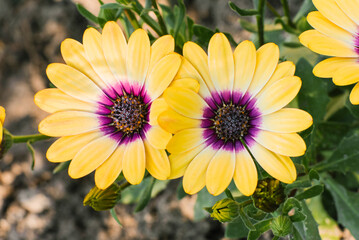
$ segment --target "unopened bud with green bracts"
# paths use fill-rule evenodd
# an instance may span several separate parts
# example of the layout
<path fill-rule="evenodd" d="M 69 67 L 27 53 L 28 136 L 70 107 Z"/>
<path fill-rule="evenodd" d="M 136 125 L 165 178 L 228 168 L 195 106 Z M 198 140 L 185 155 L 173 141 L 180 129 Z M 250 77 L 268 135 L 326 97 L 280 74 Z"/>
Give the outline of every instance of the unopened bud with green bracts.
<path fill-rule="evenodd" d="M 121 196 L 121 191 L 120 193 L 121 188 L 116 184 L 112 184 L 111 186 L 106 189 L 102 190 L 96 187 L 96 186 L 92 188 L 86 196 L 83 202 L 84 206 L 91 206 L 94 210 L 99 211 L 108 210 L 114 207 L 119 200 Z"/>
<path fill-rule="evenodd" d="M 221 222 L 229 222 L 235 219 L 239 216 L 239 203 L 229 198 L 227 198 L 216 202 L 216 204 L 212 207 L 212 211 L 211 216 L 212 218 Z"/>
<path fill-rule="evenodd" d="M 279 237 L 283 237 L 291 233 L 293 229 L 293 225 L 289 217 L 284 215 L 282 215 L 275 218 L 271 221 L 271 229 L 274 235 Z"/>

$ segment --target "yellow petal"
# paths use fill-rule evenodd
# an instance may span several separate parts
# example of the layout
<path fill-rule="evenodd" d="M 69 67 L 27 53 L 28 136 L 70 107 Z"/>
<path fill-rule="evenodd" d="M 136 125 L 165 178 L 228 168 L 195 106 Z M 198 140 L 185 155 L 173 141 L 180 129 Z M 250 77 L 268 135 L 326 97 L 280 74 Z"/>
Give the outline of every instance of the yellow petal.
<path fill-rule="evenodd" d="M 234 59 L 231 47 L 229 41 L 223 33 L 215 33 L 210 40 L 208 48 L 208 63 L 210 76 L 215 87 L 218 92 L 226 90 L 233 90 L 234 74 Z"/>
<path fill-rule="evenodd" d="M 150 73 L 155 65 L 156 65 L 158 61 L 168 54 L 174 52 L 175 42 L 174 43 L 174 38 L 170 35 L 166 35 L 159 38 L 152 44 L 151 49 L 151 54 L 149 66 L 148 71 Z"/>
<path fill-rule="evenodd" d="M 236 48 L 234 52 L 234 69 L 235 73 L 234 80 L 234 90 L 238 90 L 243 93 L 247 90 L 253 78 L 254 73 L 256 65 L 256 49 L 253 43 L 247 40 L 240 43 Z"/>
<path fill-rule="evenodd" d="M 289 157 L 279 155 L 274 153 L 270 151 L 258 144 L 254 144 L 254 145 L 250 147 L 250 150 L 256 160 L 266 172 L 270 174 L 273 177 L 285 183 L 289 184 L 295 181 L 297 176 L 296 171 L 295 165 Z"/>
<path fill-rule="evenodd" d="M 359 83 L 357 83 L 352 90 L 350 94 L 350 98 L 349 98 L 351 103 L 355 105 L 358 105 L 359 103 Z"/>
<path fill-rule="evenodd" d="M 344 13 L 358 25 L 359 25 L 359 18 L 357 10 L 359 5 L 359 0 L 336 0 L 336 2 Z"/>
<path fill-rule="evenodd" d="M 72 39 L 65 39 L 61 44 L 61 53 L 63 57 L 66 64 L 76 69 L 84 74 L 93 81 L 101 88 L 104 88 L 106 85 L 104 81 L 99 77 L 90 64 L 87 58 L 83 45 L 77 41 Z"/>
<path fill-rule="evenodd" d="M 158 124 L 166 131 L 174 134 L 184 129 L 191 128 L 199 128 L 201 124 L 201 120 L 196 119 L 188 118 L 178 113 L 171 109 L 168 109 L 160 114 L 158 118 Z"/>
<path fill-rule="evenodd" d="M 83 44 L 86 54 L 87 58 L 88 58 L 91 65 L 95 71 L 102 80 L 110 86 L 114 86 L 117 81 L 110 69 L 107 63 L 102 47 L 102 37 L 100 33 L 94 28 L 90 27 L 84 32 L 83 39 Z"/>
<path fill-rule="evenodd" d="M 279 56 L 279 49 L 277 45 L 273 43 L 267 43 L 258 49 L 256 57 L 256 67 L 252 82 L 250 84 L 248 91 L 252 96 L 256 95 L 264 86 L 268 81 L 271 77 L 275 70 L 278 64 Z"/>
<path fill-rule="evenodd" d="M 148 141 L 154 148 L 159 149 L 165 149 L 168 143 L 172 137 L 172 134 L 164 130 L 159 126 L 151 126 L 151 127 L 146 133 L 146 138 Z"/>
<path fill-rule="evenodd" d="M 169 106 L 179 113 L 185 116 L 192 118 L 198 119 L 202 119 L 204 110 L 208 107 L 207 103 L 195 92 L 189 89 L 177 87 L 170 87 L 165 90 L 163 96 Z"/>
<path fill-rule="evenodd" d="M 200 88 L 200 85 L 198 81 L 192 78 L 180 78 L 182 79 L 177 79 L 171 82 L 170 87 L 178 87 L 187 88 L 193 91 L 198 92 Z"/>
<path fill-rule="evenodd" d="M 331 78 L 337 70 L 345 66 L 357 64 L 357 59 L 355 58 L 344 58 L 332 57 L 334 58 L 329 58 L 324 60 L 320 62 L 314 67 L 313 71 L 314 75 L 319 77 L 326 78 Z"/>
<path fill-rule="evenodd" d="M 154 99 L 158 98 L 169 85 L 174 78 L 181 64 L 181 60 L 180 55 L 176 54 L 175 52 L 164 57 L 160 60 L 157 63 L 153 68 L 152 72 L 150 73 L 148 78 L 146 82 L 146 88 L 151 98 Z"/>
<path fill-rule="evenodd" d="M 122 79 L 126 78 L 126 63 L 127 45 L 125 37 L 121 29 L 118 24 L 112 21 L 108 21 L 105 25 L 103 29 L 102 36 L 102 42 L 103 52 L 107 63 L 111 71 L 115 77 L 118 81 Z"/>
<path fill-rule="evenodd" d="M 151 175 L 155 178 L 161 180 L 167 180 L 170 175 L 170 163 L 166 153 L 164 149 L 157 149 L 153 147 L 150 143 L 145 140 L 144 144 L 145 148 L 146 160 L 146 168 Z"/>
<path fill-rule="evenodd" d="M 261 123 L 259 127 L 261 129 L 281 133 L 291 133 L 303 131 L 311 126 L 313 122 L 312 116 L 308 113 L 304 111 L 299 109 L 289 108 L 284 108 L 276 112 L 261 117 Z"/>
<path fill-rule="evenodd" d="M 218 151 L 209 164 L 206 173 L 206 185 L 208 192 L 215 196 L 221 194 L 229 185 L 232 179 L 234 174 L 235 164 L 235 151 L 219 150 Z"/>
<path fill-rule="evenodd" d="M 263 130 L 257 134 L 254 138 L 258 143 L 270 150 L 278 154 L 287 156 L 296 157 L 304 155 L 306 149 L 306 145 L 304 141 L 298 134 L 294 133 L 276 133 Z"/>
<path fill-rule="evenodd" d="M 0 144 L 1 144 L 3 136 L 3 125 L 0 121 Z"/>
<path fill-rule="evenodd" d="M 6 113 L 4 107 L 0 106 L 0 123 L 3 124 L 4 124 L 5 119 L 6 115 Z"/>
<path fill-rule="evenodd" d="M 34 97 L 34 101 L 37 106 L 43 110 L 47 112 L 52 113 L 59 111 L 66 110 L 80 110 L 92 112 L 96 111 L 96 105 L 76 99 L 66 94 L 60 90 L 55 88 L 50 88 L 48 89 L 44 89 L 36 93 Z"/>
<path fill-rule="evenodd" d="M 211 160 L 216 153 L 217 152 L 210 147 L 207 147 L 198 154 L 191 162 L 188 166 L 184 174 L 183 181 L 183 187 L 185 192 L 189 194 L 194 194 L 200 191 L 206 184 L 206 174 L 208 166 Z"/>
<path fill-rule="evenodd" d="M 62 91 L 71 96 L 78 99 L 89 102 L 97 102 L 103 94 L 102 90 L 93 82 L 86 76 L 80 72 L 73 68 L 64 64 L 57 63 L 53 63 L 47 66 L 46 72 L 48 77 L 53 84 Z"/>
<path fill-rule="evenodd" d="M 158 125 L 158 116 L 163 112 L 168 109 L 168 105 L 165 100 L 164 98 L 159 98 L 155 100 L 151 103 L 150 113 L 150 117 L 149 115 L 150 122 L 149 120 L 150 125 L 155 126 L 153 125 Z"/>
<path fill-rule="evenodd" d="M 141 138 L 139 138 L 134 141 L 128 144 L 126 148 L 125 152 L 123 156 L 123 160 L 122 165 L 124 177 L 125 177 L 127 181 L 133 185 L 136 185 L 140 183 L 144 177 L 146 165 L 145 150 L 143 142 Z"/>
<path fill-rule="evenodd" d="M 91 132 L 77 135 L 71 136 L 62 137 L 55 141 L 49 148 L 46 154 L 47 159 L 51 162 L 62 162 L 67 161 L 73 159 L 78 152 L 85 146 L 89 143 L 96 139 L 101 137 L 103 135 L 98 131 L 94 131 L 96 132 Z"/>
<path fill-rule="evenodd" d="M 100 127 L 97 115 L 92 113 L 79 111 L 66 111 L 62 112 L 58 112 L 51 115 L 42 120 L 39 125 L 39 132 L 45 135 L 56 137 L 67 136 L 79 134 L 89 132 L 96 129 Z"/>
<path fill-rule="evenodd" d="M 236 185 L 240 192 L 246 196 L 249 196 L 253 194 L 256 188 L 258 180 L 257 170 L 254 161 L 248 152 L 248 151 L 244 150 L 236 153 L 235 169 L 234 172 L 233 179 Z"/>
<path fill-rule="evenodd" d="M 145 30 L 141 29 L 137 29 L 130 37 L 128 43 L 128 48 L 126 61 L 127 65 L 127 72 L 130 82 L 136 83 L 140 86 L 142 86 L 145 80 L 147 73 L 149 65 L 150 59 L 150 41 L 147 34 Z"/>
<path fill-rule="evenodd" d="M 189 164 L 195 156 L 205 148 L 205 144 L 202 144 L 188 151 L 182 153 L 176 154 L 171 154 L 169 157 L 171 169 L 171 173 L 169 179 L 173 179 L 178 178 L 183 176 Z"/>
<path fill-rule="evenodd" d="M 167 146 L 167 150 L 171 153 L 175 154 L 185 152 L 190 150 L 199 145 L 205 141 L 203 134 L 204 130 L 200 128 L 197 128 L 193 129 L 186 129 L 179 132 L 175 134 L 169 142 Z"/>
<path fill-rule="evenodd" d="M 270 86 L 267 90 L 263 92 L 258 96 L 257 101 L 257 106 L 262 114 L 263 115 L 271 113 L 276 111 L 282 108 L 295 98 L 301 87 L 301 81 L 299 77 L 294 76 L 292 77 L 287 77 L 277 81 Z"/>
<path fill-rule="evenodd" d="M 76 155 L 71 162 L 68 171 L 70 177 L 75 178 L 80 178 L 87 175 L 93 171 L 100 166 L 103 162 L 107 160 L 115 150 L 118 145 L 117 141 L 108 136 L 104 136 L 91 142 L 81 149 Z"/>
<path fill-rule="evenodd" d="M 125 149 L 125 145 L 119 145 L 108 159 L 104 162 L 96 169 L 95 174 L 95 180 L 96 186 L 100 189 L 105 189 L 109 187 L 117 178 L 121 172 L 122 168 L 122 159 Z"/>
<path fill-rule="evenodd" d="M 314 11 L 314 12 L 309 13 L 307 19 L 310 25 L 321 33 L 329 37 L 335 38 L 335 39 L 347 42 L 347 43 L 352 44 L 353 42 L 353 35 L 349 32 L 345 30 L 337 25 L 333 23 L 326 18 L 318 11 Z"/>
<path fill-rule="evenodd" d="M 200 75 L 201 77 L 200 79 L 194 78 L 198 80 L 199 80 L 201 85 L 202 85 L 201 79 L 202 80 L 203 78 L 203 83 L 210 91 L 214 91 L 216 89 L 215 88 L 211 79 L 209 71 L 208 61 L 208 57 L 204 50 L 199 46 L 196 43 L 188 41 L 190 42 L 185 43 L 183 47 L 183 55 L 188 61 L 195 69 Z"/>
<path fill-rule="evenodd" d="M 316 30 L 309 30 L 299 35 L 300 42 L 311 50 L 315 52 L 320 54 L 329 56 L 346 57 L 357 57 L 357 53 L 354 51 L 353 46 L 343 41 L 338 40 L 327 36 L 321 33 Z"/>
<path fill-rule="evenodd" d="M 353 65 L 344 66 L 336 71 L 333 76 L 333 83 L 339 86 L 344 86 L 353 84 L 359 81 L 359 64 L 351 64 Z"/>

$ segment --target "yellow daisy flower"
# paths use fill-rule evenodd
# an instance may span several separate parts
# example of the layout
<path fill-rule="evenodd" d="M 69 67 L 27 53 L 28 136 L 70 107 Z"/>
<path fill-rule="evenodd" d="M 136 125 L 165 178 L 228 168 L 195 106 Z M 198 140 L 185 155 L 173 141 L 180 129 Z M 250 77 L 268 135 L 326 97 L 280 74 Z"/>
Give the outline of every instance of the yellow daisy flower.
<path fill-rule="evenodd" d="M 350 101 L 354 104 L 359 104 L 359 74 L 359 65 L 358 61 L 359 53 L 359 14 L 357 10 L 359 7 L 359 0 L 313 0 L 314 5 L 319 11 L 310 12 L 307 19 L 310 24 L 316 30 L 309 30 L 301 34 L 299 38 L 301 43 L 316 53 L 332 57 L 321 62 L 316 65 L 313 72 L 316 76 L 326 78 L 333 78 L 333 82 L 339 86 L 351 85 L 357 82 L 350 95 Z"/>
<path fill-rule="evenodd" d="M 161 180 L 169 178 L 170 172 L 170 165 L 165 148 L 172 135 L 158 126 L 157 117 L 164 105 L 164 100 L 159 98 L 174 78 L 181 64 L 181 56 L 174 52 L 174 39 L 169 35 L 161 37 L 151 45 L 147 32 L 140 28 L 134 32 L 127 42 L 119 26 L 114 22 L 109 22 L 105 25 L 101 35 L 95 28 L 88 28 L 83 35 L 83 44 L 71 39 L 64 40 L 61 45 L 61 52 L 66 64 L 54 63 L 49 65 L 46 72 L 49 79 L 57 88 L 42 90 L 35 95 L 35 103 L 42 109 L 50 113 L 39 125 L 39 131 L 43 134 L 60 138 L 51 145 L 47 152 L 47 159 L 52 162 L 64 162 L 72 159 L 68 171 L 71 178 L 80 178 L 95 170 L 95 182 L 98 188 L 104 189 L 111 185 L 122 171 L 126 179 L 132 184 L 138 184 L 142 181 L 146 168 L 153 177 Z"/>
<path fill-rule="evenodd" d="M 3 126 L 5 118 L 6 115 L 5 110 L 1 105 L 0 108 L 0 144 L 1 144 L 3 137 Z"/>
<path fill-rule="evenodd" d="M 306 112 L 298 109 L 284 108 L 297 94 L 301 86 L 301 81 L 299 77 L 294 76 L 295 67 L 292 62 L 285 62 L 278 64 L 279 56 L 279 50 L 277 45 L 270 43 L 263 46 L 256 51 L 254 44 L 249 41 L 245 41 L 238 45 L 233 53 L 229 42 L 223 33 L 216 33 L 209 42 L 208 55 L 196 44 L 188 41 L 183 47 L 184 59 L 176 78 L 193 78 L 199 80 L 200 86 L 198 93 L 192 90 L 177 86 L 172 86 L 165 90 L 163 96 L 170 108 L 159 115 L 158 122 L 164 129 L 175 134 L 168 144 L 166 149 L 170 152 L 171 172 L 170 178 L 177 178 L 184 175 L 183 182 L 184 190 L 190 194 L 195 194 L 205 186 L 211 194 L 217 195 L 223 192 L 233 179 L 238 189 L 245 195 L 251 195 L 255 190 L 257 183 L 257 172 L 255 164 L 250 154 L 241 141 L 245 142 L 256 160 L 269 174 L 285 183 L 292 183 L 296 178 L 296 169 L 290 157 L 300 156 L 304 154 L 306 146 L 302 138 L 296 133 L 309 127 L 312 123 L 312 117 Z"/>

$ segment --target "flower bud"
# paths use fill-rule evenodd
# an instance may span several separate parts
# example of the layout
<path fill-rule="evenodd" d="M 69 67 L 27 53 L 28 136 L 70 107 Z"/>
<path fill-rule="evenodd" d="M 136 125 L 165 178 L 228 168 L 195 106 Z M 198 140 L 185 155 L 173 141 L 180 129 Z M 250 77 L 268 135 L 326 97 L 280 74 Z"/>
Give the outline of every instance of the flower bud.
<path fill-rule="evenodd" d="M 211 216 L 212 218 L 221 222 L 228 222 L 233 220 L 239 216 L 239 207 L 237 202 L 229 198 L 227 198 L 216 202 L 216 204 L 212 207 L 212 211 Z"/>
<path fill-rule="evenodd" d="M 283 237 L 291 233 L 293 229 L 293 225 L 289 217 L 284 215 L 282 215 L 275 218 L 271 221 L 271 229 L 274 235 L 279 237 Z"/>
<path fill-rule="evenodd" d="M 266 179 L 259 181 L 256 189 L 252 197 L 255 207 L 262 210 L 266 212 L 273 212 L 279 207 L 281 203 L 283 203 L 286 197 L 284 193 L 284 189 L 282 185 L 280 184 L 279 180 L 267 178 Z"/>
<path fill-rule="evenodd" d="M 96 187 L 96 186 L 92 188 L 86 196 L 83 202 L 84 207 L 85 206 L 90 205 L 94 210 L 99 211 L 108 210 L 114 207 L 121 197 L 120 188 L 117 184 L 113 184 L 107 188 L 103 190 L 100 189 Z"/>

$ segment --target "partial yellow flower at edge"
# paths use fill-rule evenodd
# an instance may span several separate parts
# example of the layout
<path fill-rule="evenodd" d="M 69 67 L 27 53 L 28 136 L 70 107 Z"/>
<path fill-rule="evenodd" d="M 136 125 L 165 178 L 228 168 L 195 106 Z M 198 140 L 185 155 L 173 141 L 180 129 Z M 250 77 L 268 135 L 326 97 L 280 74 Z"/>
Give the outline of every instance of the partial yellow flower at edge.
<path fill-rule="evenodd" d="M 350 95 L 350 100 L 352 104 L 359 105 L 359 29 L 359 14 L 357 10 L 359 7 L 359 1 L 355 0 L 312 0 L 318 11 L 314 11 L 308 14 L 307 20 L 314 30 L 309 30 L 303 33 L 299 36 L 300 42 L 314 52 L 331 57 L 317 64 L 313 71 L 316 76 L 326 78 L 332 78 L 334 83 L 339 86 L 350 85 L 356 83 Z"/>
<path fill-rule="evenodd" d="M 169 160 L 164 149 L 172 135 L 157 125 L 157 120 L 150 121 L 151 111 L 157 116 L 161 110 L 156 107 L 164 107 L 159 104 L 153 104 L 170 84 L 176 75 L 181 64 L 181 56 L 174 52 L 174 38 L 169 35 L 161 37 L 151 45 L 146 31 L 142 29 L 136 30 L 127 41 L 119 26 L 114 22 L 107 22 L 101 34 L 93 28 L 86 29 L 83 38 L 83 44 L 71 39 L 64 40 L 61 46 L 61 52 L 66 64 L 54 63 L 49 65 L 47 69 L 47 76 L 58 89 L 47 89 L 36 93 L 34 101 L 40 108 L 50 113 L 39 125 L 39 133 L 55 137 L 61 137 L 48 149 L 47 158 L 52 162 L 60 162 L 72 160 L 69 167 L 69 175 L 73 178 L 79 178 L 95 171 L 95 183 L 98 188 L 104 189 L 111 185 L 122 171 L 129 184 L 138 184 L 142 181 L 146 168 L 153 177 L 162 180 L 167 179 L 170 175 L 170 169 Z"/>
<path fill-rule="evenodd" d="M 1 144 L 3 136 L 3 127 L 5 119 L 6 113 L 5 114 L 5 110 L 1 105 L 0 107 L 0 144 Z"/>
<path fill-rule="evenodd" d="M 242 142 L 246 144 L 258 163 L 273 177 L 285 183 L 293 183 L 297 177 L 296 169 L 290 157 L 303 155 L 306 149 L 304 141 L 296 132 L 304 130 L 311 126 L 313 121 L 311 116 L 307 112 L 297 109 L 289 109 L 284 107 L 295 98 L 301 87 L 301 80 L 294 75 L 294 64 L 287 62 L 278 64 L 279 56 L 279 47 L 273 43 L 268 43 L 256 50 L 253 43 L 249 41 L 245 41 L 239 44 L 233 53 L 227 37 L 221 33 L 217 33 L 211 38 L 208 49 L 208 55 L 195 43 L 189 42 L 184 45 L 184 60 L 177 77 L 193 77 L 201 84 L 198 92 L 178 86 L 169 87 L 164 92 L 163 97 L 171 109 L 160 114 L 158 120 L 159 124 L 175 134 L 167 145 L 167 149 L 170 153 L 171 171 L 171 178 L 183 177 L 184 190 L 190 194 L 195 194 L 206 186 L 209 192 L 214 195 L 218 195 L 224 191 L 233 179 L 237 187 L 246 196 L 253 194 L 258 182 L 257 170 L 254 161 Z M 178 123 L 175 127 L 172 123 Z"/>

